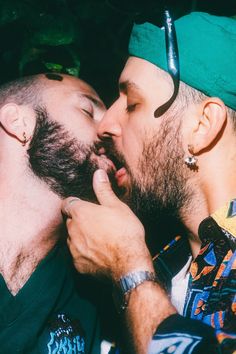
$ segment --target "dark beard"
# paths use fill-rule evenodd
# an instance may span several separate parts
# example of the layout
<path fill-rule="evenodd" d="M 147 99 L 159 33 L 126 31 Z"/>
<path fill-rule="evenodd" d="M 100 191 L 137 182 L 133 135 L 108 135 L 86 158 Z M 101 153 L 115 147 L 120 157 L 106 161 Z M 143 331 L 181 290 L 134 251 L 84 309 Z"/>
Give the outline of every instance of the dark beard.
<path fill-rule="evenodd" d="M 155 192 L 150 190 L 142 191 L 139 185 L 134 182 L 132 188 L 132 192 L 129 198 L 128 203 L 131 208 L 137 216 L 141 221 L 145 229 L 146 241 L 148 247 L 150 252 L 153 256 L 161 250 L 165 246 L 176 236 L 185 234 L 185 229 L 180 219 L 178 211 L 170 202 L 166 205 L 160 202 L 157 198 Z"/>
<path fill-rule="evenodd" d="M 91 155 L 97 149 L 95 144 L 90 145 L 79 143 L 76 139 L 71 137 L 68 131 L 59 123 L 50 119 L 46 110 L 41 107 L 37 107 L 36 111 L 36 125 L 33 138 L 32 138 L 28 152 L 30 167 L 34 174 L 46 183 L 50 189 L 62 198 L 65 198 L 72 195 L 88 201 L 98 202 L 93 190 L 92 185 L 93 174 L 98 167 L 95 163 L 91 161 Z M 114 180 L 111 172 L 108 177 Z"/>
<path fill-rule="evenodd" d="M 134 175 L 121 154 L 115 150 L 114 146 L 107 147 L 111 152 L 111 158 L 117 163 L 125 167 L 131 179 L 131 189 L 124 201 L 128 204 L 144 225 L 146 233 L 146 242 L 153 255 L 169 242 L 175 235 L 184 233 L 184 228 L 180 219 L 180 209 L 185 205 L 189 198 L 189 193 L 186 184 L 187 180 L 184 174 L 183 161 L 184 157 L 184 153 L 181 147 L 180 134 L 180 126 L 173 131 L 173 117 L 170 119 L 165 119 L 160 127 L 158 134 L 151 139 L 145 139 L 142 155 L 140 158 L 138 166 L 138 176 Z"/>

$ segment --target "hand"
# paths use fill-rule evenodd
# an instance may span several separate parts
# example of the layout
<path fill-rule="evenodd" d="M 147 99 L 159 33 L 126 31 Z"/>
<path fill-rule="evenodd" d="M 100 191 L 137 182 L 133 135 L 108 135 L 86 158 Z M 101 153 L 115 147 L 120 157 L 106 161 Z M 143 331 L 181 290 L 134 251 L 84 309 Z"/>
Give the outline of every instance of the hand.
<path fill-rule="evenodd" d="M 145 243 L 145 235 L 143 226 L 127 205 L 120 201 L 112 191 L 106 172 L 102 170 L 97 170 L 94 175 L 93 184 L 94 190 L 100 205 L 93 204 L 73 197 L 67 198 L 63 203 L 62 210 L 68 217 L 67 222 L 68 234 L 68 244 L 73 257 L 75 266 L 79 272 L 109 277 L 115 280 L 128 273 L 137 270 L 143 270 L 154 271 L 151 257 Z M 158 283 L 150 282 L 144 282 L 131 292 L 129 300 L 129 305 L 125 312 L 126 322 L 126 327 L 127 343 L 131 343 L 131 349 L 127 348 L 129 353 L 143 354 L 147 353 L 147 349 L 153 335 L 158 325 L 167 317 L 176 312 L 170 303 L 168 297 Z"/>
<path fill-rule="evenodd" d="M 145 232 L 142 224 L 128 206 L 119 200 L 112 190 L 106 172 L 102 170 L 97 170 L 94 175 L 93 183 L 93 187 L 100 205 L 94 204 L 72 197 L 67 198 L 63 202 L 62 210 L 68 217 L 67 221 L 68 237 L 68 244 L 74 260 L 75 267 L 79 272 L 110 277 L 117 280 L 123 275 L 135 270 L 148 270 L 153 271 L 152 260 L 145 243 Z"/>

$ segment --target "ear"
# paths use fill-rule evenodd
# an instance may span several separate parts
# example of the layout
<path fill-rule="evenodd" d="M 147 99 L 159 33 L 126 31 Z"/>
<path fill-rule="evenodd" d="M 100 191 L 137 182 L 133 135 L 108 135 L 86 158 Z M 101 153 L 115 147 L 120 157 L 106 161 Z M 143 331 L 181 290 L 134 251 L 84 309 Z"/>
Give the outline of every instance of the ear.
<path fill-rule="evenodd" d="M 3 106 L 0 110 L 0 121 L 3 128 L 8 135 L 16 139 L 23 144 L 29 141 L 33 133 L 35 123 L 35 119 L 34 115 L 33 110 L 26 106 L 21 106 L 14 103 L 8 103 Z"/>
<path fill-rule="evenodd" d="M 200 105 L 200 109 L 197 114 L 196 123 L 192 131 L 192 135 L 190 145 L 192 145 L 194 149 L 194 154 L 198 154 L 205 150 L 210 149 L 217 141 L 220 137 L 223 132 L 226 125 L 227 119 L 227 111 L 226 107 L 223 102 L 219 98 L 211 97 L 202 102 Z"/>

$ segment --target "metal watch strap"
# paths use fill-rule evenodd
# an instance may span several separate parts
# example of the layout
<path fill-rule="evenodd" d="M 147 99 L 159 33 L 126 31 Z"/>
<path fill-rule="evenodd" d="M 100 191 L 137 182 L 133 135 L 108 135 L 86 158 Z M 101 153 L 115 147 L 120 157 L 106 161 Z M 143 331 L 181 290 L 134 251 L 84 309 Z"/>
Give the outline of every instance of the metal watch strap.
<path fill-rule="evenodd" d="M 114 285 L 113 290 L 113 298 L 116 308 L 119 313 L 127 308 L 129 299 L 129 295 L 131 291 L 146 281 L 149 281 L 158 282 L 156 275 L 154 272 L 144 271 L 136 271 L 127 274 L 119 279 Z"/>

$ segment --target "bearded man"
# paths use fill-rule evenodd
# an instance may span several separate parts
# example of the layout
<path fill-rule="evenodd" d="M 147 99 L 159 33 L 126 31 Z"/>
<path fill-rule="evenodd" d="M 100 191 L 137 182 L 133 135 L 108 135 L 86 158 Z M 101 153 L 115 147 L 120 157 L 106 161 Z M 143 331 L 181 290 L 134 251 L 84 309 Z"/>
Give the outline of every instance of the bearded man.
<path fill-rule="evenodd" d="M 100 342 L 98 330 L 98 320 L 95 306 L 85 298 L 84 282 L 78 283 L 78 278 L 64 240 L 63 218 L 61 212 L 61 200 L 69 195 L 72 190 L 74 195 L 90 200 L 96 200 L 91 186 L 93 172 L 99 167 L 110 169 L 111 162 L 103 156 L 96 153 L 98 149 L 95 145 L 97 123 L 105 111 L 105 107 L 93 89 L 81 80 L 66 75 L 44 74 L 15 80 L 0 87 L 0 143 L 1 151 L 0 162 L 1 166 L 0 179 L 1 207 L 0 211 L 1 225 L 0 248 L 0 291 L 1 297 L 0 352 L 4 354 L 15 353 L 91 353 L 96 354 L 100 352 Z"/>
<path fill-rule="evenodd" d="M 120 77 L 120 95 L 105 115 L 99 126 L 99 137 L 113 142 L 114 148 L 110 153 L 118 169 L 116 175 L 119 186 L 127 186 L 134 195 L 131 199 L 142 214 L 146 211 L 155 215 L 157 219 L 167 215 L 183 224 L 188 239 L 179 244 L 181 238 L 177 237 L 155 256 L 155 274 L 152 258 L 145 244 L 144 228 L 128 207 L 117 199 L 111 190 L 106 172 L 100 170 L 95 172 L 93 184 L 100 205 L 92 205 L 81 200 L 75 200 L 69 206 L 66 200 L 63 206 L 67 206 L 69 241 L 76 268 L 85 273 L 106 275 L 112 279 L 119 309 L 125 317 L 132 349 L 127 352 L 142 353 L 235 353 L 236 347 L 236 140 L 235 132 L 236 122 L 236 69 L 236 19 L 214 16 L 204 13 L 192 13 L 175 21 L 178 51 L 176 47 L 173 24 L 167 14 L 167 21 L 164 29 L 150 23 L 134 25 L 129 46 L 130 56 Z M 165 235 L 158 235 L 158 228 L 155 236 L 163 239 Z M 183 258 L 183 246 L 187 252 Z M 168 282 L 171 289 L 168 295 Z"/>

